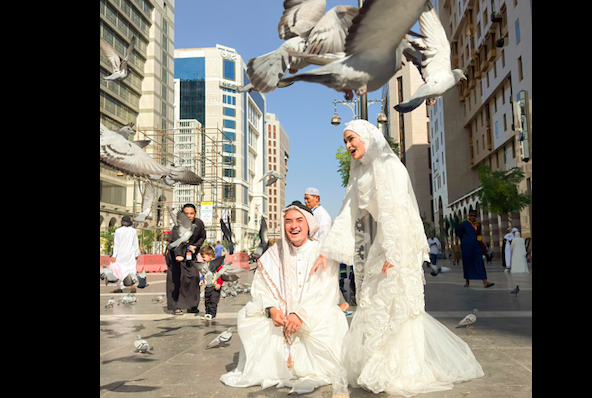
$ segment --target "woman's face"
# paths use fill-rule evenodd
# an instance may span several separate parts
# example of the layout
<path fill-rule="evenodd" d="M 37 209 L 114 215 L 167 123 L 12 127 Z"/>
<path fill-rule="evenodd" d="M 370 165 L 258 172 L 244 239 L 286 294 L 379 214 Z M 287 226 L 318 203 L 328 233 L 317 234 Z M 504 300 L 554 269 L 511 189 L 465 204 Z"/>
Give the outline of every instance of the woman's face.
<path fill-rule="evenodd" d="M 343 135 L 344 137 L 344 141 L 346 148 L 351 154 L 351 155 L 354 160 L 358 160 L 362 158 L 365 153 L 365 144 L 360 140 L 360 136 L 354 132 L 350 130 L 345 130 Z"/>
<path fill-rule="evenodd" d="M 195 218 L 195 211 L 193 208 L 189 207 L 183 209 L 183 211 L 188 217 L 192 222 Z"/>

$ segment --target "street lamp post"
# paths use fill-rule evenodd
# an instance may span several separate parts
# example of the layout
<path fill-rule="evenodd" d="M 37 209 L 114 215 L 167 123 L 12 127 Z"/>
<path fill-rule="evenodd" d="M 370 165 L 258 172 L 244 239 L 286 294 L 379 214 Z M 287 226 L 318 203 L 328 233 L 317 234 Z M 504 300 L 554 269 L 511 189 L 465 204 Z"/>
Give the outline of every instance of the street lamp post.
<path fill-rule="evenodd" d="M 365 94 L 364 96 L 358 97 L 354 100 L 350 101 L 338 100 L 333 100 L 335 112 L 331 120 L 331 124 L 335 126 L 339 125 L 341 123 L 341 119 L 337 113 L 336 104 L 339 103 L 347 106 L 352 112 L 355 119 L 361 119 L 368 120 L 367 111 L 367 106 L 381 101 L 381 106 L 384 107 L 384 103 L 387 99 L 376 99 L 367 101 Z M 384 113 L 382 108 L 381 112 L 378 116 L 378 123 L 386 123 L 388 120 L 387 116 Z M 363 116 L 365 111 L 365 117 Z"/>

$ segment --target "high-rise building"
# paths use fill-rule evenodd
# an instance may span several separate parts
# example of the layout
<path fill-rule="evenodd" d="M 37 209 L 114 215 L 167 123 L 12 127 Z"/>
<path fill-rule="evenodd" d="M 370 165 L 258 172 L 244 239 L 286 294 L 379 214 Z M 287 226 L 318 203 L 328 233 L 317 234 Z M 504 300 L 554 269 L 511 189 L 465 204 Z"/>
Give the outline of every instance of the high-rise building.
<path fill-rule="evenodd" d="M 204 184 L 198 188 L 199 202 L 194 204 L 201 210 L 202 203 L 213 203 L 213 222 L 211 228 L 206 228 L 208 242 L 222 239 L 219 220 L 227 211 L 231 216 L 231 227 L 236 245 L 235 251 L 246 250 L 253 247 L 259 230 L 261 216 L 268 217 L 267 194 L 264 183 L 259 181 L 266 169 L 266 141 L 264 137 L 264 125 L 266 110 L 266 100 L 264 95 L 257 92 L 237 92 L 238 87 L 248 83 L 245 62 L 235 49 L 218 44 L 211 48 L 197 48 L 175 49 L 175 121 L 195 119 L 203 126 L 202 152 L 203 156 L 202 173 L 204 177 Z"/>
<path fill-rule="evenodd" d="M 169 164 L 173 162 L 172 134 L 169 129 L 173 129 L 173 98 L 174 0 L 100 0 L 100 37 L 110 43 L 118 54 L 123 58 L 131 39 L 136 37 L 133 53 L 129 55 L 128 64 L 131 73 L 122 81 L 100 81 L 100 122 L 110 129 L 117 130 L 130 122 L 134 122 L 134 129 L 142 130 L 132 139 L 151 139 L 152 143 L 144 149 L 162 164 Z M 101 196 L 100 200 L 101 230 L 114 226 L 119 226 L 121 218 L 125 215 L 131 216 L 139 211 L 140 191 L 133 188 L 141 186 L 131 177 L 127 176 L 101 164 L 100 170 Z M 163 183 L 158 183 L 159 199 L 172 200 L 172 190 Z M 111 74 L 111 65 L 101 53 L 100 58 L 100 78 Z M 158 221 L 161 225 L 166 224 L 162 219 Z"/>
<path fill-rule="evenodd" d="M 275 114 L 267 112 L 265 121 L 267 130 L 266 135 L 268 152 L 264 155 L 268 156 L 267 171 L 273 170 L 278 172 L 283 177 L 267 188 L 267 192 L 269 200 L 269 211 L 268 234 L 270 240 L 276 240 L 281 239 L 281 215 L 282 209 L 286 206 L 285 187 L 287 183 L 287 179 L 289 152 L 289 137 Z"/>

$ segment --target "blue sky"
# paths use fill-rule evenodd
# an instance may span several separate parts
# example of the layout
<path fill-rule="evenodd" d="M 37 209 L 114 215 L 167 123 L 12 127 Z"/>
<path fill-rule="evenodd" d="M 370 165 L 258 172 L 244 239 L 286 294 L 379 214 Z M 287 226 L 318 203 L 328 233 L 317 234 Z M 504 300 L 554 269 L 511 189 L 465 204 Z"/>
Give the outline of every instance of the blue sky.
<path fill-rule="evenodd" d="M 341 180 L 337 171 L 338 165 L 335 154 L 339 146 L 343 144 L 342 132 L 345 123 L 353 119 L 353 115 L 349 108 L 341 104 L 336 105 L 342 122 L 339 126 L 330 125 L 330 120 L 334 112 L 333 100 L 343 100 L 343 94 L 321 85 L 297 81 L 293 86 L 267 93 L 267 112 L 275 113 L 289 136 L 290 143 L 286 195 L 286 201 L 303 200 L 305 188 L 312 186 L 320 190 L 321 202 L 334 220 L 338 214 L 345 190 L 341 185 Z M 283 10 L 283 0 L 176 0 L 175 5 L 175 48 L 213 47 L 217 44 L 235 48 L 245 61 L 276 49 L 284 42 L 278 37 L 277 26 Z M 368 107 L 369 122 L 375 123 L 381 110 L 379 102 Z M 357 6 L 357 0 L 326 0 L 327 10 L 339 4 Z M 381 89 L 368 94 L 368 99 L 381 98 Z"/>

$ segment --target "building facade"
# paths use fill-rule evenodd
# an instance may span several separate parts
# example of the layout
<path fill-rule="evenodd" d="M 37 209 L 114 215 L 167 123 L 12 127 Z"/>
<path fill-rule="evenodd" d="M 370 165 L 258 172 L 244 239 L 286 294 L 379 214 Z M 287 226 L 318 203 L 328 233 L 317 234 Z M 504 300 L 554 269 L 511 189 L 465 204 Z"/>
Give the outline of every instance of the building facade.
<path fill-rule="evenodd" d="M 153 142 L 144 149 L 163 164 L 173 163 L 172 133 L 166 129 L 173 128 L 173 98 L 174 0 L 100 0 L 100 36 L 113 46 L 116 52 L 123 58 L 131 38 L 136 37 L 134 49 L 128 61 L 131 73 L 124 81 L 100 81 L 100 122 L 110 129 L 117 130 L 130 122 L 134 122 L 134 129 L 141 131 L 132 139 L 149 139 Z M 104 230 L 111 226 L 119 226 L 122 216 L 127 215 L 134 216 L 139 210 L 138 206 L 141 196 L 140 183 L 130 176 L 126 176 L 102 164 L 100 170 L 101 195 L 100 202 L 100 229 Z M 100 58 L 100 78 L 111 74 L 110 64 L 101 53 Z M 159 182 L 159 199 L 172 201 L 172 190 Z M 169 222 L 162 219 L 158 221 L 162 225 Z"/>
<path fill-rule="evenodd" d="M 438 174 L 442 180 L 442 185 L 438 182 L 434 195 L 434 211 L 437 225 L 449 225 L 454 218 L 463 221 L 471 209 L 479 210 L 479 218 L 483 225 L 484 241 L 491 243 L 495 256 L 500 256 L 503 237 L 511 227 L 518 227 L 524 238 L 532 237 L 532 206 L 509 216 L 492 213 L 480 205 L 478 197 L 480 186 L 477 170 L 480 165 L 489 165 L 493 170 L 506 171 L 516 167 L 525 173 L 526 178 L 517 189 L 521 193 L 532 193 L 532 17 L 531 2 L 524 0 L 472 0 L 467 1 L 451 0 L 434 2 L 451 45 L 453 68 L 462 69 L 468 79 L 446 93 L 430 110 L 432 145 L 435 136 L 441 149 L 437 154 L 432 150 L 435 185 L 436 175 L 434 159 L 438 160 Z M 442 231 L 450 236 L 451 230 Z"/>
<path fill-rule="evenodd" d="M 425 102 L 414 110 L 407 113 L 398 113 L 393 107 L 397 104 L 412 96 L 423 81 L 416 67 L 411 62 L 405 62 L 401 69 L 390 79 L 383 91 L 383 97 L 387 99 L 385 107 L 388 120 L 385 134 L 391 137 L 391 139 L 399 144 L 399 150 L 401 161 L 407 168 L 418 204 L 420 211 L 420 215 L 425 223 L 433 225 L 434 219 L 432 200 L 432 181 L 430 137 L 430 123 Z"/>
<path fill-rule="evenodd" d="M 266 142 L 264 134 L 264 126 L 266 110 L 266 97 L 258 92 L 237 93 L 237 87 L 248 83 L 245 62 L 235 49 L 217 44 L 211 48 L 174 49 L 175 59 L 174 93 L 175 103 L 174 117 L 177 121 L 196 119 L 202 126 L 201 172 L 205 182 L 198 188 L 198 217 L 203 203 L 213 205 L 213 222 L 211 228 L 206 228 L 208 241 L 214 243 L 222 238 L 219 220 L 223 213 L 230 212 L 231 226 L 237 251 L 250 249 L 254 246 L 259 228 L 261 216 L 268 217 L 268 196 L 263 182 L 259 182 L 266 168 Z"/>
<path fill-rule="evenodd" d="M 272 170 L 278 172 L 283 178 L 278 180 L 267 188 L 267 192 L 269 200 L 269 211 L 268 234 L 270 240 L 276 240 L 281 239 L 281 215 L 282 209 L 286 206 L 285 189 L 287 182 L 287 178 L 289 154 L 289 137 L 275 114 L 266 113 L 266 124 L 268 151 L 266 155 L 268 159 L 266 171 Z"/>

